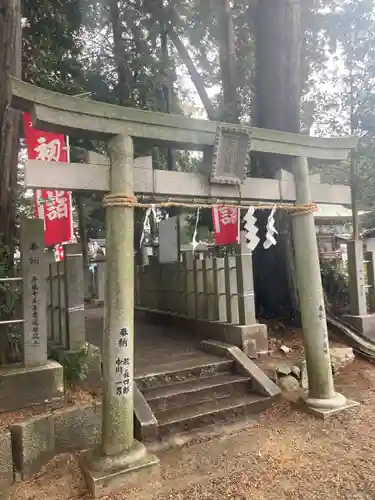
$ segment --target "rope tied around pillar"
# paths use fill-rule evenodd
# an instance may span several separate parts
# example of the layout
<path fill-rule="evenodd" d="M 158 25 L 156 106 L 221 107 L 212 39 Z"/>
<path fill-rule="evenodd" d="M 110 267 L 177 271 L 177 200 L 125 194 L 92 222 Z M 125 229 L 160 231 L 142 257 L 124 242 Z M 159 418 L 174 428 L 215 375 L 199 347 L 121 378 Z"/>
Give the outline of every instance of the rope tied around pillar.
<path fill-rule="evenodd" d="M 246 209 L 250 204 L 257 210 L 271 210 L 275 207 L 278 209 L 283 210 L 289 213 L 293 216 L 305 215 L 317 211 L 317 206 L 315 203 L 302 205 L 286 204 L 264 204 L 255 202 L 253 203 L 244 203 L 240 204 L 226 203 L 225 200 L 215 200 L 215 202 L 208 203 L 190 202 L 168 201 L 156 202 L 140 202 L 136 196 L 130 196 L 120 193 L 112 193 L 104 196 L 103 205 L 105 208 L 114 207 L 122 207 L 147 209 L 151 207 L 167 208 L 176 207 L 192 209 L 210 209 L 215 206 L 222 205 L 232 208 Z"/>
<path fill-rule="evenodd" d="M 105 208 L 112 207 L 133 207 L 137 205 L 138 201 L 137 196 L 128 196 L 124 194 L 118 193 L 112 193 L 104 196 L 103 201 L 103 205 Z"/>

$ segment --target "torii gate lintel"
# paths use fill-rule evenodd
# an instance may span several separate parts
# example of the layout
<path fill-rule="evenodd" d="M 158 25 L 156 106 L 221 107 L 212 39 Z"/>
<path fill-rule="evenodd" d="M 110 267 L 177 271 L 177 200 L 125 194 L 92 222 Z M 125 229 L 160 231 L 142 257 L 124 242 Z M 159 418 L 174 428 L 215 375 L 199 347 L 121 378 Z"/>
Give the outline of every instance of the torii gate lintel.
<path fill-rule="evenodd" d="M 201 150 L 206 146 L 214 146 L 218 125 L 234 129 L 233 124 L 222 124 L 202 119 L 184 117 L 184 116 L 126 108 L 48 91 L 10 77 L 10 86 L 12 93 L 12 106 L 21 110 L 31 112 L 34 126 L 44 130 L 49 130 L 80 138 L 85 137 L 106 140 L 117 135 L 128 135 L 134 138 L 143 138 L 158 145 L 170 145 L 176 149 Z M 251 136 L 251 151 L 305 158 L 327 162 L 336 162 L 346 160 L 351 149 L 356 148 L 358 143 L 358 137 L 345 137 L 328 139 L 240 125 L 236 127 L 240 131 L 248 131 Z"/>

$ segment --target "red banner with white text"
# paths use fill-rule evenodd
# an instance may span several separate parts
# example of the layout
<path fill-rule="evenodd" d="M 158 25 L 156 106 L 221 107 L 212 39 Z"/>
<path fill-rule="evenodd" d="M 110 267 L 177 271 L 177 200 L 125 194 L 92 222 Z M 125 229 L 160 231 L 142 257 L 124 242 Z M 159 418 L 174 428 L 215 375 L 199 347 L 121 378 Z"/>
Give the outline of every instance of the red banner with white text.
<path fill-rule="evenodd" d="M 58 190 L 36 190 L 34 194 L 35 216 L 44 220 L 44 238 L 46 246 L 53 246 L 60 243 L 70 241 L 72 236 L 72 214 L 71 193 L 66 191 Z M 64 135 L 41 131 L 33 128 L 30 115 L 23 112 L 24 130 L 26 143 L 29 160 L 34 160 L 64 162 L 68 162 L 68 156 Z"/>
<path fill-rule="evenodd" d="M 215 241 L 217 245 L 225 245 L 237 243 L 239 240 L 239 210 L 235 208 L 223 206 L 214 206 L 212 209 L 212 216 Z"/>

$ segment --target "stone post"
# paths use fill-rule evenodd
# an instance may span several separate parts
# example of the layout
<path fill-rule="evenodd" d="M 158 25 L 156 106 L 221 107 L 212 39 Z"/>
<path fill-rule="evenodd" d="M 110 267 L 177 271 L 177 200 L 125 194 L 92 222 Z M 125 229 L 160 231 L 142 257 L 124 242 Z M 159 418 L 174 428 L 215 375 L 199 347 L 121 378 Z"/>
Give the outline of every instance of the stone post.
<path fill-rule="evenodd" d="M 107 264 L 104 326 L 105 330 L 102 347 L 103 375 L 102 433 L 100 448 L 87 457 L 83 469 L 93 496 L 103 495 L 119 487 L 134 478 L 134 473 L 139 472 L 149 466 L 159 462 L 156 457 L 148 455 L 145 446 L 133 439 L 133 423 L 134 319 L 134 208 L 121 206 L 121 204 L 106 207 L 106 254 Z M 133 141 L 131 137 L 117 136 L 108 143 L 111 166 L 110 186 L 112 194 L 127 197 L 133 197 Z"/>
<path fill-rule="evenodd" d="M 297 285 L 299 295 L 305 353 L 309 384 L 308 395 L 306 401 L 307 405 L 317 413 L 323 413 L 347 406 L 347 400 L 343 395 L 335 393 L 331 365 L 325 309 L 319 262 L 317 241 L 315 231 L 315 226 L 313 212 L 293 216 L 293 229 Z M 293 162 L 293 170 L 296 186 L 296 204 L 312 204 L 308 171 L 307 158 L 295 158 Z"/>
<path fill-rule="evenodd" d="M 74 351 L 79 350 L 83 348 L 86 340 L 85 329 L 84 296 L 84 275 L 82 251 L 80 244 L 69 244 L 64 246 L 64 266 L 65 292 L 67 336 L 68 349 Z"/>
<path fill-rule="evenodd" d="M 348 262 L 349 286 L 350 310 L 350 315 L 357 316 L 362 316 L 367 314 L 367 309 L 365 288 L 364 265 L 364 259 L 363 240 L 353 240 L 347 242 Z"/>
<path fill-rule="evenodd" d="M 23 303 L 24 325 L 24 363 L 26 367 L 45 365 L 47 362 L 47 311 L 46 278 L 47 272 L 44 251 L 44 222 L 40 219 L 32 219 L 22 218 L 20 230 L 21 260 L 21 267 L 23 279 Z"/>
<path fill-rule="evenodd" d="M 85 266 L 84 269 L 84 299 L 85 303 L 88 303 L 92 301 L 93 295 L 93 280 L 91 271 L 89 266 Z"/>
<path fill-rule="evenodd" d="M 252 258 L 251 253 L 247 246 L 244 232 L 241 232 L 241 238 L 240 243 L 237 247 L 236 257 L 237 279 L 238 298 L 239 316 L 239 325 L 251 325 L 256 323 L 254 293 Z"/>
<path fill-rule="evenodd" d="M 374 255 L 374 251 L 368 251 L 365 255 L 365 259 L 367 262 L 367 280 L 369 287 L 369 292 L 368 290 L 369 298 L 369 313 L 375 313 L 375 276 Z"/>
<path fill-rule="evenodd" d="M 97 264 L 96 271 L 96 276 L 97 304 L 100 305 L 104 304 L 105 299 L 106 281 L 106 257 L 97 260 L 96 263 Z"/>
<path fill-rule="evenodd" d="M 105 301 L 106 313 L 105 331 L 103 345 L 103 374 L 104 388 L 102 439 L 102 452 L 107 456 L 117 455 L 130 449 L 133 443 L 133 395 L 134 329 L 134 296 L 133 292 L 134 274 L 134 208 L 110 207 L 106 211 L 106 258 L 108 262 L 106 277 Z M 118 136 L 109 142 L 108 146 L 111 163 L 111 193 L 120 193 L 129 197 L 133 196 L 133 143 L 132 138 Z"/>
<path fill-rule="evenodd" d="M 366 256 L 367 264 L 367 275 L 369 287 L 369 305 L 370 311 L 368 311 L 365 277 L 364 269 L 365 263 L 365 259 L 363 253 L 363 242 L 359 240 L 348 241 L 348 256 L 349 288 L 350 314 L 342 316 L 342 320 L 346 323 L 353 326 L 357 330 L 367 337 L 373 340 L 375 339 L 375 296 L 372 284 L 374 277 L 372 252 L 367 252 Z"/>

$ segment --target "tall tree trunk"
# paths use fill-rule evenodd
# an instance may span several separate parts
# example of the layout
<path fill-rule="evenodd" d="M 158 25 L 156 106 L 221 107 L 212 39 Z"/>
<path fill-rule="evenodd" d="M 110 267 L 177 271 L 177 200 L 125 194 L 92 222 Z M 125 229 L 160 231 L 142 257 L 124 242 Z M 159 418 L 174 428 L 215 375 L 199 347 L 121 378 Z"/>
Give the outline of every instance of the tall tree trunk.
<path fill-rule="evenodd" d="M 237 87 L 235 38 L 231 8 L 229 0 L 218 0 L 218 31 L 217 36 L 219 43 L 219 53 L 223 93 L 223 107 L 220 112 L 220 120 L 234 123 L 238 121 L 240 112 L 238 104 Z"/>
<path fill-rule="evenodd" d="M 0 0 L 0 7 L 0 251 L 2 268 L 5 275 L 12 275 L 16 228 L 16 207 L 17 169 L 19 145 L 19 133 L 20 113 L 8 107 L 11 99 L 8 79 L 11 75 L 21 79 L 21 39 L 20 6 L 19 0 Z M 7 329 L 0 329 L 0 361 L 3 365 L 7 360 L 7 354 L 9 347 L 7 333 Z M 9 291 L 2 288 L 0 292 L 1 313 L 2 319 L 8 319 L 12 312 L 3 307 L 9 302 Z"/>
<path fill-rule="evenodd" d="M 168 47 L 168 28 L 163 15 L 159 19 L 160 29 L 161 57 L 164 80 L 162 84 L 163 95 L 165 104 L 165 109 L 166 113 L 172 113 L 172 83 L 170 80 L 170 61 Z M 171 171 L 175 170 L 175 165 L 174 152 L 172 147 L 168 147 L 166 150 L 167 170 Z M 160 0 L 159 9 L 163 12 L 163 0 Z"/>
<path fill-rule="evenodd" d="M 256 70 L 256 105 L 253 115 L 255 119 L 254 125 L 259 127 L 296 133 L 300 133 L 300 96 L 301 92 L 300 77 L 301 32 L 300 19 L 300 5 L 298 0 L 259 0 L 257 5 L 256 24 L 257 65 Z M 294 276 L 294 260 L 290 218 L 282 214 L 278 219 L 278 245 L 266 251 L 259 246 L 254 256 L 254 275 L 258 304 L 266 315 L 287 316 L 295 316 L 299 308 Z M 274 177 L 278 169 L 290 167 L 286 159 L 264 155 L 258 158 L 258 173 L 264 177 Z M 268 214 L 262 212 L 259 227 L 264 227 Z"/>
<path fill-rule="evenodd" d="M 130 87 L 129 82 L 130 74 L 126 67 L 124 42 L 122 37 L 123 35 L 123 31 L 118 0 L 109 0 L 110 13 L 113 38 L 113 50 L 115 62 L 117 68 L 118 82 L 117 91 L 118 89 L 118 96 L 120 105 L 124 106 L 129 103 L 130 95 Z"/>

